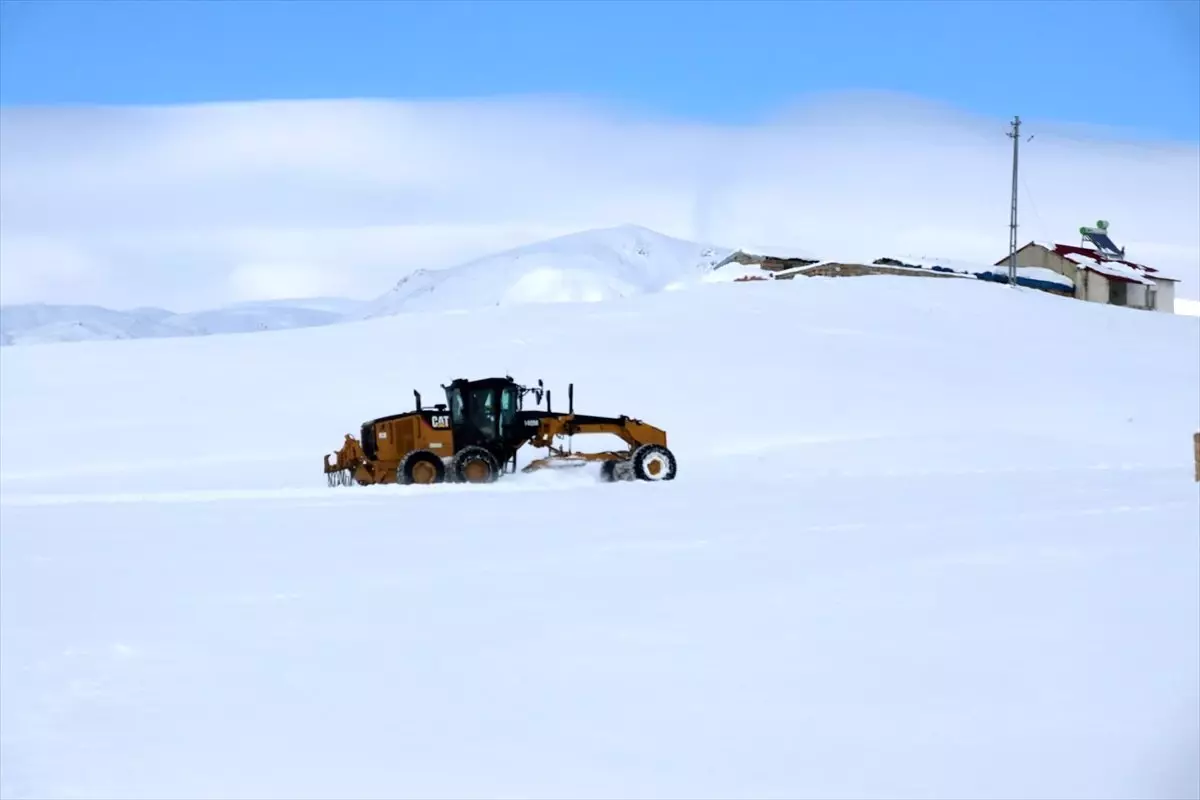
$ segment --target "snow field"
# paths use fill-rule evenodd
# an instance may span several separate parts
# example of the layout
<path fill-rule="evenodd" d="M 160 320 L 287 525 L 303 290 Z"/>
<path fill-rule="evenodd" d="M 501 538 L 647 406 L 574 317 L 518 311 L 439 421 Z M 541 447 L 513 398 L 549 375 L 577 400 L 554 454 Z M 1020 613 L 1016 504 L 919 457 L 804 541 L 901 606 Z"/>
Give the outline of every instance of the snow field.
<path fill-rule="evenodd" d="M 1189 797 L 1200 791 L 1200 494 L 1191 479 L 1191 433 L 1200 421 L 1200 319 L 1114 309 L 978 282 L 875 277 L 699 286 L 601 303 L 412 314 L 328 327 L 233 336 L 4 348 L 0 371 L 0 794 L 4 797 L 946 797 Z M 676 482 L 602 485 L 588 469 L 507 478 L 494 486 L 326 488 L 318 463 L 365 419 L 410 408 L 415 387 L 429 404 L 449 379 L 507 373 L 528 383 L 542 377 L 562 409 L 571 379 L 579 412 L 634 415 L 666 429 L 680 465 Z"/>

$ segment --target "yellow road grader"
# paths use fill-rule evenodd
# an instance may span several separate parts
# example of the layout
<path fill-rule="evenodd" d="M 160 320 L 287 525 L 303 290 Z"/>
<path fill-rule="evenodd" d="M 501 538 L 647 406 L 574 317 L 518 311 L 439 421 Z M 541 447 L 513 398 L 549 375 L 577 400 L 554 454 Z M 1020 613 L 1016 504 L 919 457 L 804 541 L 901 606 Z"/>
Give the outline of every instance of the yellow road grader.
<path fill-rule="evenodd" d="M 524 466 L 523 473 L 549 467 L 576 466 L 599 462 L 601 478 L 606 481 L 659 481 L 675 479 L 676 461 L 663 430 L 634 418 L 583 415 L 574 413 L 574 385 L 568 386 L 568 410 L 564 413 L 551 410 L 551 394 L 539 379 L 536 387 L 521 386 L 510 376 L 475 380 L 457 379 L 443 386 L 447 403 L 423 407 L 420 393 L 414 390 L 415 409 L 363 422 L 358 439 L 348 433 L 340 450 L 324 457 L 324 470 L 329 486 L 384 484 L 488 483 L 517 470 L 517 453 L 523 445 L 547 449 L 548 455 Z M 573 452 L 569 447 L 573 435 L 608 434 L 622 439 L 627 449 L 590 453 Z M 525 397 L 533 395 L 535 408 L 525 408 Z M 554 444 L 567 438 L 567 448 Z M 545 397 L 545 409 L 538 408 Z"/>

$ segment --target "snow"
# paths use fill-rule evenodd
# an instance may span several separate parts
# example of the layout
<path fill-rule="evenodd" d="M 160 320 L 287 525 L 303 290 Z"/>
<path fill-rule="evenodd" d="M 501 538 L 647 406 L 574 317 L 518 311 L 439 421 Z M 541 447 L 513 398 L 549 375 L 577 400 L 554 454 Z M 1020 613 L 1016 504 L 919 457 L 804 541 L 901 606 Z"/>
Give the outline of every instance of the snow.
<path fill-rule="evenodd" d="M 1075 254 L 1068 254 L 1063 256 L 1083 268 L 1090 270 L 1106 276 L 1123 278 L 1139 284 L 1154 285 L 1155 281 L 1142 271 L 1118 262 L 1110 261 L 1100 261 Z"/>
<path fill-rule="evenodd" d="M 959 273 L 972 275 L 985 274 L 993 274 L 1008 277 L 1008 265 L 995 265 L 955 258 L 905 255 L 895 257 L 901 261 L 927 268 L 941 266 Z M 1050 269 L 1042 267 L 1017 267 L 1017 273 L 1019 277 L 1053 283 L 1073 289 L 1075 285 L 1071 279 Z"/>
<path fill-rule="evenodd" d="M 732 250 L 673 238 L 639 226 L 629 225 L 606 229 L 585 231 L 527 245 L 442 270 L 420 269 L 398 282 L 393 289 L 372 304 L 366 316 L 371 317 L 418 311 L 450 311 L 519 304 L 597 302 L 662 291 L 701 281 Z"/>
<path fill-rule="evenodd" d="M 1043 267 L 1017 267 L 1017 277 L 1057 284 L 1068 289 L 1074 289 L 1075 285 L 1073 280 L 1051 269 Z M 1009 275 L 1007 265 L 980 270 L 981 273 L 988 273 L 1005 277 Z"/>
<path fill-rule="evenodd" d="M 747 265 L 734 262 L 730 262 L 706 274 L 701 280 L 705 283 L 726 283 L 736 281 L 741 278 L 761 278 L 769 280 L 774 278 L 780 271 L 763 270 L 759 265 Z"/>
<path fill-rule="evenodd" d="M 1051 269 L 1043 267 L 1018 267 L 1018 276 L 1058 284 L 1071 289 L 1075 287 L 1074 281 L 1068 277 Z"/>
<path fill-rule="evenodd" d="M 1200 784 L 1200 504 L 1192 477 L 1191 434 L 1200 424 L 1200 318 L 1122 312 L 984 282 L 878 277 L 699 286 L 596 303 L 493 307 L 453 316 L 421 312 L 254 336 L 213 336 L 3 349 L 0 367 L 0 796 L 7 798 L 773 797 L 1094 798 L 1195 797 Z M 490 486 L 325 488 L 319 460 L 365 419 L 410 408 L 414 387 L 433 403 L 440 382 L 506 372 L 529 383 L 543 377 L 561 406 L 570 380 L 580 412 L 635 415 L 666 429 L 680 469 L 673 483 L 598 484 L 592 469 L 510 477 Z"/>
<path fill-rule="evenodd" d="M 812 251 L 808 249 L 792 245 L 773 245 L 755 244 L 738 248 L 736 249 L 747 255 L 761 257 L 769 257 L 783 259 L 819 260 L 819 256 Z"/>
<path fill-rule="evenodd" d="M 223 308 L 189 313 L 179 313 L 157 308 L 141 308 L 124 311 L 89 305 L 20 304 L 0 307 L 0 344 L 11 345 L 190 336 L 296 328 L 331 324 L 354 318 L 363 306 L 362 302 L 339 298 L 315 298 L 309 299 L 245 302 Z"/>
<path fill-rule="evenodd" d="M 973 274 L 995 270 L 994 266 L 990 264 L 953 257 L 938 257 L 908 254 L 891 256 L 905 263 L 917 265 L 926 268 L 931 268 L 935 266 L 941 266 L 959 273 Z"/>
<path fill-rule="evenodd" d="M 1179 315 L 1194 316 L 1200 317 L 1200 301 L 1184 298 L 1176 297 L 1174 301 L 1174 313 Z"/>

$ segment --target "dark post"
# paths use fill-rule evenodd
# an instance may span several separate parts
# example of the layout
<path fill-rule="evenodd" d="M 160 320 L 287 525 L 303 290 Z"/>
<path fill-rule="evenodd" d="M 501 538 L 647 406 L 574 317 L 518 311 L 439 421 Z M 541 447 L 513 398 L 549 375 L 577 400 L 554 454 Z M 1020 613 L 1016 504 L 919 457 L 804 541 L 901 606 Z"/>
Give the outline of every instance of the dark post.
<path fill-rule="evenodd" d="M 1009 282 L 1010 286 L 1016 286 L 1017 270 L 1016 262 L 1018 217 L 1018 152 L 1020 124 L 1019 116 L 1015 116 L 1012 124 L 1012 131 L 1007 134 L 1013 141 L 1011 202 L 1010 215 L 1010 227 Z"/>

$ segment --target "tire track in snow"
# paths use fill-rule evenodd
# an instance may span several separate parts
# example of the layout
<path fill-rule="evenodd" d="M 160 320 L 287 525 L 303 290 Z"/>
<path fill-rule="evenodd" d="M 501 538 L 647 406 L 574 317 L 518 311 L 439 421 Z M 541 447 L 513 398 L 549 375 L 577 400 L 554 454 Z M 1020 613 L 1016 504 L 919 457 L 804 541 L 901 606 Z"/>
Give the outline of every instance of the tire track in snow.
<path fill-rule="evenodd" d="M 0 483 L 55 479 L 70 477 L 102 476 L 145 472 L 176 471 L 187 468 L 245 464 L 280 463 L 311 460 L 311 453 L 275 453 L 268 454 L 256 453 L 210 455 L 171 459 L 151 459 L 122 462 L 105 462 L 86 464 L 67 464 L 39 470 L 7 471 L 0 474 Z"/>
<path fill-rule="evenodd" d="M 562 491 L 603 484 L 596 477 L 579 479 L 521 480 L 482 485 L 444 484 L 429 486 L 409 486 L 387 485 L 363 487 L 357 486 L 339 489 L 323 486 L 252 488 L 248 489 L 215 489 L 104 493 L 36 493 L 0 495 L 0 506 L 58 506 L 88 504 L 199 504 L 243 501 L 286 502 L 304 501 L 309 505 L 350 505 L 374 502 L 386 502 L 401 499 L 435 498 L 457 493 L 486 493 Z"/>
<path fill-rule="evenodd" d="M 603 487 L 610 491 L 615 487 L 601 482 L 595 474 L 586 471 L 581 475 L 537 474 L 503 478 L 498 483 L 483 485 L 444 484 L 430 486 L 408 486 L 386 485 L 362 487 L 332 488 L 323 485 L 237 489 L 230 488 L 166 491 L 71 493 L 36 493 L 16 494 L 9 492 L 0 495 L 0 506 L 56 506 L 90 504 L 198 504 L 237 501 L 287 502 L 306 501 L 308 505 L 349 505 L 426 497 L 439 497 L 449 493 L 540 492 Z M 1088 467 L 1048 466 L 975 468 L 971 467 L 936 470 L 828 471 L 789 473 L 782 477 L 790 479 L 820 478 L 843 479 L 859 479 L 866 477 L 988 476 L 1082 472 L 1135 471 L 1175 471 L 1175 466 L 1147 464 L 1099 464 Z M 1088 513 L 1114 513 L 1121 509 L 1104 507 Z M 1128 510 L 1146 510 L 1147 506 L 1121 507 Z M 701 483 L 710 476 L 707 470 L 701 470 Z M 686 479 L 674 483 L 682 486 Z"/>

